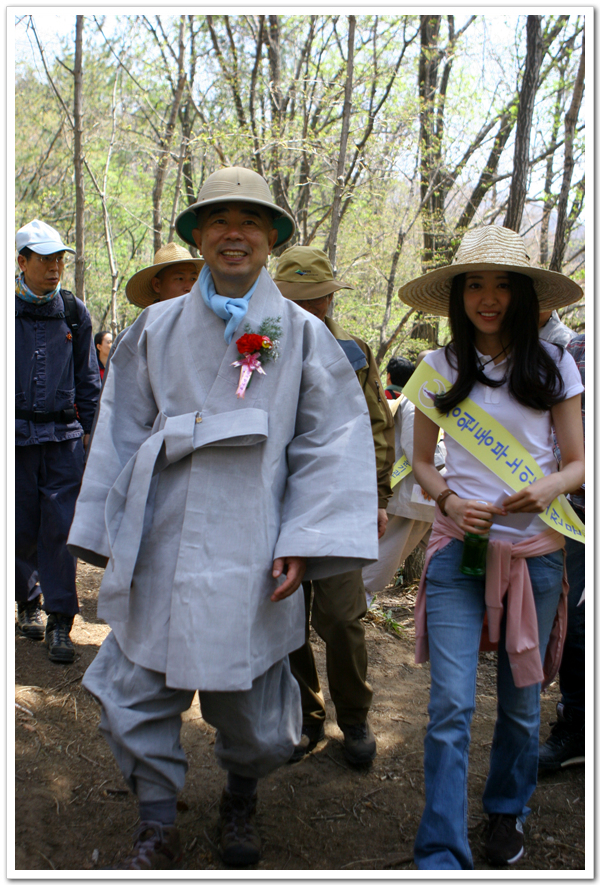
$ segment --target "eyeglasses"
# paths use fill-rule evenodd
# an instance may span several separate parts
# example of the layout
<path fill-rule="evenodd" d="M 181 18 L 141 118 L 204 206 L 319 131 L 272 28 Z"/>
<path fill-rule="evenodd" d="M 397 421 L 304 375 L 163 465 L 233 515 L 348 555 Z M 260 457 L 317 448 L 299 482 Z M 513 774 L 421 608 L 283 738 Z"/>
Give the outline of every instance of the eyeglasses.
<path fill-rule="evenodd" d="M 62 253 L 56 253 L 49 255 L 42 255 L 35 253 L 34 254 L 35 259 L 45 267 L 49 267 L 55 264 L 64 267 L 67 263 L 65 259 L 65 253 L 61 252 Z"/>

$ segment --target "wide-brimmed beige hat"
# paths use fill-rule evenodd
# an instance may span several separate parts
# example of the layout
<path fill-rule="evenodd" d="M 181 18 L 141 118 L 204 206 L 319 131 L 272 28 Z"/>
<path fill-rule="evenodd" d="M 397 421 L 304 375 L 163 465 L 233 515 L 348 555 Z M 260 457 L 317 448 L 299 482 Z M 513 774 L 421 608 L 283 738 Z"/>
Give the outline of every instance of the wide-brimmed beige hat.
<path fill-rule="evenodd" d="M 317 248 L 306 246 L 292 246 L 283 253 L 279 260 L 274 279 L 282 294 L 288 299 L 297 301 L 306 300 L 314 300 L 330 294 L 340 289 L 354 289 L 350 285 L 339 282 L 334 279 L 332 266 L 325 252 Z"/>
<path fill-rule="evenodd" d="M 168 243 L 156 252 L 153 264 L 142 269 L 132 276 L 127 283 L 125 291 L 126 296 L 131 303 L 141 307 L 146 307 L 156 302 L 159 298 L 151 285 L 151 280 L 164 268 L 174 264 L 183 263 L 193 263 L 200 272 L 205 263 L 203 259 L 194 258 L 187 249 L 174 243 Z"/>
<path fill-rule="evenodd" d="M 275 204 L 266 180 L 260 174 L 242 167 L 234 166 L 222 169 L 210 175 L 202 186 L 196 202 L 179 214 L 175 222 L 175 227 L 181 239 L 191 245 L 196 245 L 191 232 L 196 228 L 198 210 L 209 205 L 234 201 L 258 204 L 269 209 L 274 213 L 273 225 L 279 235 L 274 246 L 279 246 L 291 239 L 296 229 L 295 221 L 291 214 Z"/>
<path fill-rule="evenodd" d="M 521 236 L 507 228 L 490 225 L 473 229 L 465 233 L 452 264 L 429 272 L 399 288 L 398 295 L 404 303 L 439 316 L 447 316 L 449 312 L 449 301 L 452 278 L 463 273 L 488 270 L 511 271 L 531 277 L 538 299 L 540 311 L 550 310 L 578 301 L 583 295 L 583 291 L 579 285 L 563 274 L 532 266 Z"/>

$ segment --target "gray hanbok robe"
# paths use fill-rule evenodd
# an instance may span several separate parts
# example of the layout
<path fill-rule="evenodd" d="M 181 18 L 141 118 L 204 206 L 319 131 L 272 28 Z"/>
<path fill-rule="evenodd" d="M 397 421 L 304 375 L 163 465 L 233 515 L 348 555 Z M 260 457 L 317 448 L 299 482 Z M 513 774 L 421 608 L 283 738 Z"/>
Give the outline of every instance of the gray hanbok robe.
<path fill-rule="evenodd" d="M 264 269 L 245 318 L 228 346 L 224 340 L 224 322 L 204 305 L 197 283 L 188 295 L 147 308 L 118 341 L 104 384 L 99 413 L 69 540 L 71 552 L 97 564 L 108 561 L 99 596 L 98 615 L 107 621 L 127 659 L 166 674 L 167 684 L 176 689 L 249 690 L 253 679 L 304 642 L 303 593 L 273 604 L 269 598 L 279 582 L 271 577 L 273 558 L 298 555 L 308 559 L 307 580 L 355 569 L 377 558 L 377 493 L 374 448 L 365 398 L 347 358 L 324 324 L 283 297 Z M 239 356 L 235 343 L 247 322 L 255 333 L 265 317 L 281 318 L 280 358 L 265 364 L 265 376 L 255 373 L 243 399 L 236 398 L 239 369 L 231 365 Z"/>

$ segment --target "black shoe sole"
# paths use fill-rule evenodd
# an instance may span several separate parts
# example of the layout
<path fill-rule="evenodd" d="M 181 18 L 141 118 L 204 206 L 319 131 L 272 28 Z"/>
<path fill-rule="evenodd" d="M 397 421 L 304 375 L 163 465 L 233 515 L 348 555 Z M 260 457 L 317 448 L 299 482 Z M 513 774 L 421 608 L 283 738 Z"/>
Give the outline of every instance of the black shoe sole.
<path fill-rule="evenodd" d="M 557 772 L 572 766 L 583 765 L 585 764 L 585 757 L 583 754 L 579 756 L 575 756 L 561 762 L 547 763 L 538 762 L 538 773 L 553 772 Z"/>
<path fill-rule="evenodd" d="M 34 632 L 30 632 L 28 629 L 24 628 L 17 624 L 17 630 L 19 634 L 31 641 L 40 641 L 44 640 L 45 636 L 45 628 L 42 626 L 38 631 Z"/>
<path fill-rule="evenodd" d="M 49 660 L 54 663 L 69 665 L 74 663 L 75 655 L 70 656 L 53 654 L 49 652 L 48 655 Z"/>
<path fill-rule="evenodd" d="M 288 764 L 294 764 L 300 761 L 313 751 L 321 741 L 325 740 L 325 732 L 323 726 L 318 736 L 310 740 L 307 746 L 297 745 L 288 761 Z"/>
<path fill-rule="evenodd" d="M 49 660 L 55 663 L 66 664 L 72 664 L 75 659 L 75 654 L 74 649 L 71 653 L 69 650 L 53 650 L 48 646 L 48 656 Z"/>
<path fill-rule="evenodd" d="M 502 858 L 498 857 L 493 857 L 486 854 L 486 859 L 489 865 L 495 868 L 514 864 L 524 857 L 525 853 L 524 847 L 522 847 L 520 851 L 513 858 L 509 859 Z"/>
<path fill-rule="evenodd" d="M 260 851 L 243 845 L 236 845 L 221 851 L 223 863 L 229 866 L 248 866 L 255 865 L 260 861 L 261 857 Z"/>
<path fill-rule="evenodd" d="M 344 756 L 349 765 L 358 768 L 364 768 L 370 766 L 373 762 L 377 754 L 376 750 L 371 754 L 366 754 L 357 755 L 349 753 L 344 748 Z"/>

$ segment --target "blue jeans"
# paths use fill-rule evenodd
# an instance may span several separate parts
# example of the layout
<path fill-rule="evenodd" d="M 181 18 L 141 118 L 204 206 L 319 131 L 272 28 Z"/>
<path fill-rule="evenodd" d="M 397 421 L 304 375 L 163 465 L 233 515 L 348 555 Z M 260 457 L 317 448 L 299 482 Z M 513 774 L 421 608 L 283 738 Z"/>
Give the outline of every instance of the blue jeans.
<path fill-rule="evenodd" d="M 568 537 L 566 542 L 567 572 L 570 588 L 568 600 L 568 619 L 564 650 L 559 673 L 562 701 L 565 707 L 575 719 L 582 719 L 585 713 L 585 600 L 580 606 L 578 604 L 585 586 L 585 545 Z M 585 522 L 585 512 L 579 508 L 574 507 L 578 516 Z"/>
<path fill-rule="evenodd" d="M 427 573 L 426 592 L 431 675 L 429 717 L 424 749 L 426 803 L 415 842 L 415 860 L 418 868 L 427 870 L 474 869 L 468 841 L 467 779 L 471 721 L 474 710 L 479 646 L 485 609 L 483 579 L 465 576 L 459 570 L 463 547 L 462 541 L 454 539 L 430 559 Z M 515 815 L 523 820 L 529 812 L 526 805 L 537 784 L 538 742 L 540 711 L 540 684 L 516 689 L 505 648 L 503 623 L 498 651 L 497 682 L 498 705 L 489 772 L 483 796 L 483 804 L 486 814 L 501 813 Z M 537 611 L 540 652 L 543 659 L 562 588 L 563 552 L 557 552 L 527 560 Z"/>

